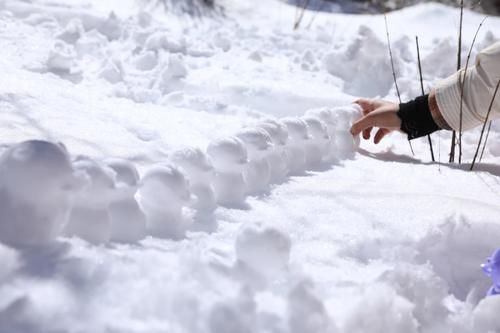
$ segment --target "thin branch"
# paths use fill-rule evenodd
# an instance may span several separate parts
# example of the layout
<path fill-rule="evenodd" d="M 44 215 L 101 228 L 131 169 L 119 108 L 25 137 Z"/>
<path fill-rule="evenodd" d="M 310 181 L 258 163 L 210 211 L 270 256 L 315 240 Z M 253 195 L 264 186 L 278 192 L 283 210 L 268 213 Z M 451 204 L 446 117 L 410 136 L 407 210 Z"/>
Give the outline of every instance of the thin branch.
<path fill-rule="evenodd" d="M 419 45 L 418 36 L 416 36 L 416 42 L 417 54 L 418 66 L 420 82 L 421 90 L 422 95 L 426 94 L 425 93 L 423 82 L 422 70 L 420 56 L 420 52 Z M 431 156 L 433 162 L 435 162 L 435 160 L 432 142 L 430 134 L 427 135 Z"/>
<path fill-rule="evenodd" d="M 385 27 L 386 31 L 388 49 L 392 71 L 393 79 L 398 97 L 399 101 L 399 103 L 402 103 L 401 97 L 399 89 L 397 82 L 395 70 L 394 62 L 391 45 L 390 40 L 389 31 L 388 27 L 387 16 L 384 14 Z M 411 141 L 409 139 L 408 141 L 412 155 L 415 155 L 412 145 Z"/>
<path fill-rule="evenodd" d="M 461 67 L 461 55 L 462 39 L 463 17 L 463 12 L 464 4 L 463 0 L 461 0 L 460 5 L 460 16 L 459 31 L 458 40 L 457 61 L 457 71 L 459 71 Z M 453 131 L 452 136 L 452 140 L 451 145 L 449 162 L 451 163 L 454 162 L 455 155 L 456 135 L 456 131 Z"/>
<path fill-rule="evenodd" d="M 479 162 L 481 162 L 484 154 L 487 142 L 487 141 L 489 137 L 490 132 L 492 124 L 492 122 L 490 119 L 485 140 L 482 150 L 479 160 Z"/>
<path fill-rule="evenodd" d="M 394 63 L 391 45 L 390 40 L 389 31 L 388 27 L 387 16 L 384 14 L 385 25 L 387 40 L 388 47 L 392 71 L 393 79 L 398 97 L 400 103 L 402 103 L 401 97 L 399 89 L 397 82 L 396 76 Z"/>
<path fill-rule="evenodd" d="M 485 121 L 484 121 L 480 136 L 476 151 L 471 165 L 470 170 L 472 171 L 479 152 L 482 140 L 483 135 L 486 127 L 487 122 L 488 124 L 490 114 L 493 107 L 494 102 L 500 85 L 500 80 L 499 80 L 496 85 L 488 110 L 486 116 Z"/>
<path fill-rule="evenodd" d="M 460 74 L 460 86 L 461 90 L 459 114 L 459 142 L 458 140 L 459 146 L 459 164 L 461 164 L 462 156 L 462 140 L 463 128 L 462 130 L 463 124 L 463 106 L 464 90 L 467 72 L 472 51 L 479 32 L 483 24 L 488 17 L 489 16 L 485 16 L 479 25 L 476 31 L 469 49 L 464 70 L 463 79 Z"/>
<path fill-rule="evenodd" d="M 315 12 L 312 17 L 306 28 L 309 29 L 312 25 L 314 21 L 320 12 L 322 11 L 326 4 L 326 2 L 325 0 L 321 0 L 321 2 L 317 9 L 316 8 Z"/>
<path fill-rule="evenodd" d="M 309 6 L 310 0 L 305 0 L 302 6 L 298 6 L 296 11 L 294 27 L 294 31 L 298 29 L 305 14 L 305 12 L 308 6 Z"/>

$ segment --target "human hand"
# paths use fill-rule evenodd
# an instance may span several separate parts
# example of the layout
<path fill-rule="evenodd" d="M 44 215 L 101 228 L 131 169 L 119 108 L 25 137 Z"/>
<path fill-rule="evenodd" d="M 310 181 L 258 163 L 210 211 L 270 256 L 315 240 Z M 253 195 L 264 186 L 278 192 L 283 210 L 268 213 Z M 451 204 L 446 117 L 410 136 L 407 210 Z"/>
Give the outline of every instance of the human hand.
<path fill-rule="evenodd" d="M 371 131 L 374 126 L 379 128 L 374 137 L 374 143 L 377 144 L 381 141 L 384 136 L 393 131 L 401 129 L 401 120 L 397 114 L 399 110 L 399 104 L 381 100 L 369 99 L 360 99 L 354 102 L 362 108 L 363 117 L 356 121 L 352 126 L 350 131 L 353 136 L 363 133 L 362 135 L 365 140 L 370 139 Z"/>

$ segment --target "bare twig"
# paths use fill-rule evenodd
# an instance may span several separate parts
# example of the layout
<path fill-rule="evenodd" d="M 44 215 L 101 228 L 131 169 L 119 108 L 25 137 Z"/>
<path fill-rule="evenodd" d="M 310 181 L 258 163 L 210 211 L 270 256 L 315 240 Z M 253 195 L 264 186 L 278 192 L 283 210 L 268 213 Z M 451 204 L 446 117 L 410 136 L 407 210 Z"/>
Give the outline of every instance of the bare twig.
<path fill-rule="evenodd" d="M 482 150 L 479 160 L 480 163 L 482 161 L 483 155 L 485 151 L 486 146 L 489 136 L 492 124 L 492 122 L 490 119 L 489 123 L 485 140 Z"/>
<path fill-rule="evenodd" d="M 399 103 L 402 103 L 401 97 L 399 89 L 397 82 L 395 70 L 394 62 L 391 45 L 387 19 L 387 16 L 384 14 L 385 27 L 386 31 L 388 49 L 392 71 L 393 79 L 398 97 L 399 101 Z M 408 141 L 412 155 L 415 155 L 410 139 Z"/>
<path fill-rule="evenodd" d="M 461 164 L 462 156 L 462 135 L 463 129 L 462 131 L 463 121 L 463 106 L 464 90 L 467 73 L 468 68 L 471 55 L 473 47 L 477 38 L 479 32 L 483 24 L 488 17 L 486 16 L 481 22 L 478 27 L 473 38 L 471 45 L 469 49 L 464 70 L 463 79 L 460 74 L 460 84 L 461 94 L 460 98 L 459 129 L 459 164 Z"/>
<path fill-rule="evenodd" d="M 311 19 L 306 28 L 309 29 L 312 25 L 318 14 L 319 13 L 322 11 L 326 4 L 326 2 L 325 0 L 321 0 L 321 2 L 317 9 L 316 8 L 315 12 L 311 18 Z"/>
<path fill-rule="evenodd" d="M 300 3 L 297 7 L 296 13 L 295 17 L 294 30 L 297 30 L 299 27 L 305 14 L 305 12 L 308 6 L 309 6 L 310 0 L 304 0 L 304 2 L 301 6 Z"/>
<path fill-rule="evenodd" d="M 418 66 L 420 82 L 422 96 L 423 94 L 424 96 L 425 92 L 423 84 L 423 80 L 421 64 L 419 47 L 418 36 L 416 36 L 416 42 L 417 54 Z M 433 162 L 435 162 L 435 160 L 432 142 L 430 134 L 427 135 L 431 156 Z"/>
<path fill-rule="evenodd" d="M 461 55 L 462 39 L 463 17 L 463 12 L 464 4 L 463 0 L 461 0 L 460 3 L 460 17 L 459 30 L 458 41 L 457 62 L 457 71 L 459 71 L 461 67 Z M 456 131 L 453 131 L 452 135 L 452 139 L 450 153 L 449 161 L 450 163 L 454 162 L 455 157 L 456 135 Z"/>
<path fill-rule="evenodd" d="M 486 117 L 484 121 L 479 140 L 475 154 L 471 165 L 470 170 L 472 171 L 479 152 L 482 140 L 483 135 L 486 127 L 487 122 L 488 124 L 490 114 L 500 85 L 500 80 L 498 80 L 487 112 Z"/>

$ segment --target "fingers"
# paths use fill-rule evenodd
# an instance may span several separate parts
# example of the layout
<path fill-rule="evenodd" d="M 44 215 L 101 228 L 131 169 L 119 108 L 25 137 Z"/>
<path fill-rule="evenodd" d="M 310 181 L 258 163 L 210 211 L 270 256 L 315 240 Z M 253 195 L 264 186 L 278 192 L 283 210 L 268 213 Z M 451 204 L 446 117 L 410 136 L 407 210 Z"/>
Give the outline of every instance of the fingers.
<path fill-rule="evenodd" d="M 374 124 L 373 114 L 369 114 L 354 122 L 353 124 L 350 131 L 353 136 L 357 136 L 361 132 L 366 130 L 368 133 L 368 137 L 369 139 L 370 131 Z M 368 138 L 366 137 L 365 136 L 365 132 L 363 132 L 363 136 L 366 140 Z"/>
<path fill-rule="evenodd" d="M 364 98 L 354 101 L 354 103 L 359 105 L 361 108 L 364 116 L 370 112 L 373 111 L 374 107 L 373 106 L 373 101 L 370 99 L 362 99 Z"/>
<path fill-rule="evenodd" d="M 389 133 L 390 133 L 390 130 L 388 129 L 380 128 L 375 135 L 374 139 L 374 143 L 377 144 Z"/>

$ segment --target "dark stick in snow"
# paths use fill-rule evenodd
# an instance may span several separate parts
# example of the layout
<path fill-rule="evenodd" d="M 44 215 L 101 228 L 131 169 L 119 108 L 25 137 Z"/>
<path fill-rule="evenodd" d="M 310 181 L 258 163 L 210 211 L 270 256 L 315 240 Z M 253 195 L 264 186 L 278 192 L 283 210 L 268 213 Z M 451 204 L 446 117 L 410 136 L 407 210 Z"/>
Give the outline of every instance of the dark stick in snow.
<path fill-rule="evenodd" d="M 384 14 L 385 27 L 386 31 L 387 41 L 390 60 L 392 71 L 393 78 L 400 105 L 402 102 L 401 97 L 399 89 L 397 82 L 395 70 L 394 62 L 391 45 L 390 40 L 389 31 L 388 27 L 387 16 Z M 408 141 L 412 155 L 415 155 L 411 142 L 412 141 Z"/>
<path fill-rule="evenodd" d="M 417 54 L 418 66 L 420 82 L 422 96 L 423 95 L 425 94 L 423 83 L 423 80 L 421 64 L 419 47 L 418 36 L 416 36 L 416 42 Z M 427 135 L 431 156 L 433 162 L 435 162 L 435 160 L 432 142 L 430 134 Z"/>
<path fill-rule="evenodd" d="M 500 79 L 497 83 L 496 87 L 491 100 L 486 116 L 485 121 L 484 121 L 480 136 L 476 151 L 471 165 L 470 170 L 472 171 L 479 152 L 484 132 L 489 119 L 490 114 L 495 100 L 496 95 L 498 91 L 500 84 Z"/>

